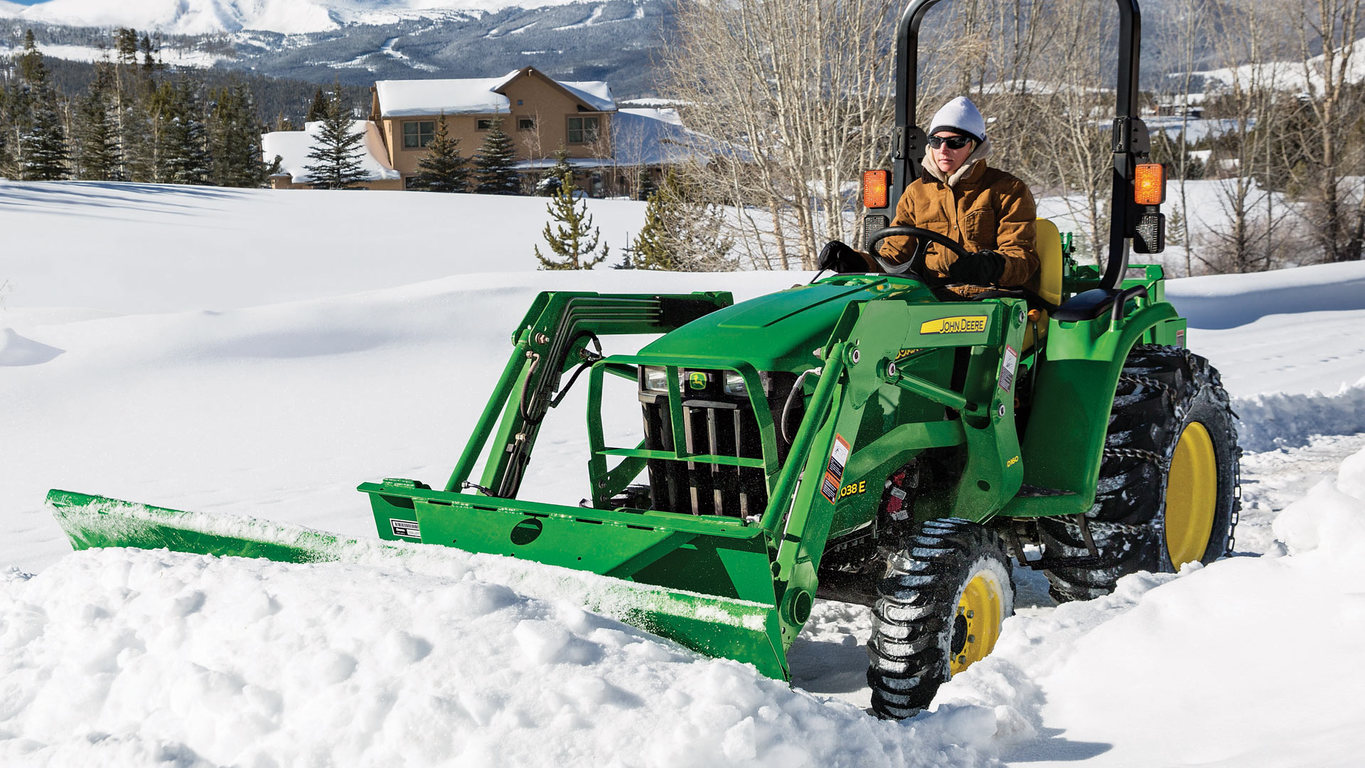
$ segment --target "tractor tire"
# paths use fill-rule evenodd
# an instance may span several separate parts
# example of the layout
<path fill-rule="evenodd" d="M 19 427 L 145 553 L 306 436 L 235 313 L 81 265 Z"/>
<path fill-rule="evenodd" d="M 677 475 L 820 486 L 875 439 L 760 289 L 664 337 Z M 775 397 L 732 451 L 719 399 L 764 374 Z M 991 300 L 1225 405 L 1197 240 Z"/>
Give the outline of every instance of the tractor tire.
<path fill-rule="evenodd" d="M 1091 599 L 1112 592 L 1119 577 L 1140 571 L 1173 572 L 1186 562 L 1208 563 L 1230 552 L 1240 504 L 1238 483 L 1240 452 L 1228 396 L 1215 369 L 1205 359 L 1182 348 L 1143 345 L 1134 348 L 1121 372 L 1110 416 L 1099 476 L 1096 501 L 1085 517 L 1099 557 L 1081 566 L 1059 566 L 1046 571 L 1052 596 L 1059 601 Z M 1044 553 L 1049 557 L 1083 558 L 1091 554 L 1080 525 L 1070 519 L 1044 519 L 1039 522 Z"/>
<path fill-rule="evenodd" d="M 867 644 L 870 662 L 867 676 L 873 713 L 884 719 L 907 718 L 928 707 L 942 682 L 989 654 L 999 636 L 1003 620 L 1013 613 L 1014 588 L 1011 560 L 999 535 L 984 526 L 953 518 L 921 523 L 904 549 L 887 557 L 887 574 L 878 585 L 878 597 L 873 607 L 873 633 Z"/>

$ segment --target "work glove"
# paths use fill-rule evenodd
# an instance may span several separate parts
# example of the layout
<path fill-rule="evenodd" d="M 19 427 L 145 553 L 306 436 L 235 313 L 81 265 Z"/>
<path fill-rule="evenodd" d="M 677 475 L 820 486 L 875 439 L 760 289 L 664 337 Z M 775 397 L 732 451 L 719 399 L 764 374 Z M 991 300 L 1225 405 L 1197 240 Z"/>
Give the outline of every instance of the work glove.
<path fill-rule="evenodd" d="M 854 249 L 841 241 L 833 240 L 826 244 L 819 255 L 818 266 L 820 270 L 829 270 L 839 273 L 860 273 L 870 271 L 866 259 Z"/>
<path fill-rule="evenodd" d="M 982 250 L 960 257 L 947 268 L 950 279 L 963 283 L 979 285 L 988 285 L 997 283 L 1004 271 L 1006 257 L 993 250 Z"/>

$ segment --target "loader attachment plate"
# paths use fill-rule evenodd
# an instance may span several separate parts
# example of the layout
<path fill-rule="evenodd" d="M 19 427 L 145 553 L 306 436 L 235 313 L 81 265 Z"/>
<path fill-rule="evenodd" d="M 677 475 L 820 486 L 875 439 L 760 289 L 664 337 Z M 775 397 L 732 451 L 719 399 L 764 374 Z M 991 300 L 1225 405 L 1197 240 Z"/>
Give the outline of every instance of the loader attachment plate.
<path fill-rule="evenodd" d="M 294 563 L 339 562 L 368 563 L 390 562 L 417 570 L 448 567 L 452 558 L 477 558 L 477 575 L 540 599 L 573 601 L 590 610 L 668 639 L 702 653 L 753 663 L 765 675 L 785 679 L 788 672 L 780 625 L 772 599 L 763 602 L 602 575 L 542 559 L 531 563 L 527 557 L 482 557 L 446 548 L 426 547 L 409 543 L 352 539 L 298 526 L 243 517 L 188 512 L 55 489 L 47 497 L 48 508 L 76 549 L 115 547 L 168 550 L 205 555 L 255 558 Z M 664 534 L 634 543 L 638 550 L 660 550 L 677 543 Z M 711 554 L 718 563 L 732 559 L 713 550 Z M 764 574 L 770 590 L 772 578 Z M 688 552 L 693 545 L 679 545 Z"/>
<path fill-rule="evenodd" d="M 698 651 L 754 664 L 765 676 L 788 678 L 784 639 L 774 587 L 772 558 L 764 528 L 732 520 L 640 510 L 574 507 L 429 489 L 401 479 L 362 484 L 358 489 L 370 495 L 381 538 L 455 547 L 470 552 L 498 555 L 595 574 L 632 589 L 656 591 L 673 602 L 667 612 L 651 611 L 623 620 Z"/>

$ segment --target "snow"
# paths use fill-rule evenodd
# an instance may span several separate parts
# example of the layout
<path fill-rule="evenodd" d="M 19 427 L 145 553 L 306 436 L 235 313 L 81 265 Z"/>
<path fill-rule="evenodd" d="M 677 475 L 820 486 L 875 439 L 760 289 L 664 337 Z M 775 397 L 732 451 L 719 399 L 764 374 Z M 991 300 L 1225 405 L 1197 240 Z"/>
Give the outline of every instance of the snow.
<path fill-rule="evenodd" d="M 741 299 L 808 280 L 808 273 L 662 274 L 605 270 L 568 274 L 537 272 L 531 250 L 547 217 L 543 200 L 436 194 L 239 190 L 128 184 L 0 182 L 0 436 L 0 765 L 395 765 L 794 766 L 1356 766 L 1364 755 L 1365 617 L 1358 586 L 1365 578 L 1365 264 L 1172 281 L 1168 294 L 1190 321 L 1189 344 L 1221 368 L 1244 434 L 1243 511 L 1235 557 L 1175 574 L 1129 576 L 1112 596 L 1055 607 L 1037 575 L 1019 572 L 1019 606 L 994 653 L 942 687 L 934 710 L 898 724 L 865 715 L 865 609 L 822 602 L 793 648 L 794 685 L 772 681 L 735 662 L 703 658 L 575 604 L 559 570 L 425 546 L 405 557 L 306 565 L 123 550 L 71 552 L 42 502 L 49 487 L 89 491 L 217 516 L 250 515 L 373 541 L 373 519 L 356 483 L 394 475 L 442 483 L 510 350 L 509 335 L 537 290 L 732 291 Z M 581 406 L 571 397 L 547 422 L 528 485 L 543 499 L 572 503 L 582 496 Z M 643 203 L 588 200 L 605 238 L 618 253 L 643 221 Z"/>
<path fill-rule="evenodd" d="M 333 30 L 344 24 L 384 23 L 400 17 L 457 13 L 492 13 L 510 7 L 533 8 L 568 4 L 577 0 L 141 0 L 131 3 L 111 3 L 106 0 L 48 0 L 30 7 L 0 2 L 0 16 L 31 22 L 104 27 L 124 26 L 140 29 L 157 29 L 170 34 L 209 34 L 250 29 L 296 34 Z"/>

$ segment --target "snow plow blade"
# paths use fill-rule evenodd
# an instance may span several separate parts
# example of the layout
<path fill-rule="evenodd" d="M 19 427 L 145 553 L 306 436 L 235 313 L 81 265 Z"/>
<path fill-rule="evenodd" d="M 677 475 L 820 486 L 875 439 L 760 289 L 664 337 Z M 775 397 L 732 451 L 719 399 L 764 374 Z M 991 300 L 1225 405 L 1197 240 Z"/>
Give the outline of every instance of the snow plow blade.
<path fill-rule="evenodd" d="M 506 525 L 509 546 L 519 548 L 514 557 L 483 558 L 478 561 L 478 575 L 539 599 L 571 600 L 590 610 L 671 640 L 701 653 L 752 663 L 763 674 L 781 679 L 789 676 L 775 602 L 744 599 L 737 594 L 759 582 L 773 593 L 765 552 L 750 549 L 760 541 L 708 542 L 697 532 L 634 529 L 634 555 L 619 546 L 557 557 L 548 554 L 559 550 L 534 548 L 535 540 L 564 541 L 556 533 L 585 523 L 552 516 L 532 516 L 504 508 L 483 510 Z M 51 512 L 76 550 L 111 547 L 167 550 L 205 555 L 256 558 L 292 563 L 396 561 L 419 570 L 432 561 L 448 562 L 451 557 L 472 557 L 466 553 L 510 554 L 467 534 L 458 541 L 421 541 L 446 545 L 440 548 L 418 546 L 411 542 L 350 539 L 308 528 L 238 516 L 223 516 L 181 511 L 62 490 L 51 490 L 46 499 Z M 612 572 L 640 563 L 661 550 L 703 553 L 680 565 L 698 569 L 687 581 L 706 585 L 715 568 L 750 572 L 728 595 L 705 594 L 691 590 L 615 577 Z M 417 518 L 433 536 L 446 537 L 450 530 L 423 514 Z M 452 504 L 434 504 L 448 519 Z M 392 500 L 393 487 L 365 484 L 377 491 L 383 488 Z M 545 535 L 529 536 L 536 519 Z M 381 530 L 393 530 L 393 520 L 386 519 Z M 481 526 L 490 533 L 501 525 Z"/>

